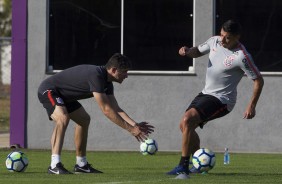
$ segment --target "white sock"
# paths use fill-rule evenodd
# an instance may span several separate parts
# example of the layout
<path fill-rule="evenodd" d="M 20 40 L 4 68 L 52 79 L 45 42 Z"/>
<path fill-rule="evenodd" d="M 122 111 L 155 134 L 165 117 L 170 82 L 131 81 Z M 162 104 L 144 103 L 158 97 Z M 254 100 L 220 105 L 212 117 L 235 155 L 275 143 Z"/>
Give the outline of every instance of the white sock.
<path fill-rule="evenodd" d="M 54 154 L 52 154 L 51 157 L 51 168 L 54 169 L 56 167 L 57 163 L 61 162 L 60 155 Z"/>
<path fill-rule="evenodd" d="M 87 161 L 86 156 L 80 157 L 81 156 L 76 156 L 76 164 L 80 167 L 82 167 L 86 165 L 87 163 Z"/>

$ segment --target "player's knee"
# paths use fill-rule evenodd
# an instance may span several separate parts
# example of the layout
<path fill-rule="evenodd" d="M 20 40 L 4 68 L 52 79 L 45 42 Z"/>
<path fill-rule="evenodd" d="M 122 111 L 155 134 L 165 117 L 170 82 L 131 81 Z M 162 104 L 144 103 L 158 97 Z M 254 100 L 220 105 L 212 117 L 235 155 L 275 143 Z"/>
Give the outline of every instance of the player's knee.
<path fill-rule="evenodd" d="M 64 129 L 66 129 L 69 123 L 69 121 L 58 121 L 57 124 L 57 126 L 59 126 Z"/>
<path fill-rule="evenodd" d="M 193 108 L 187 111 L 186 112 L 183 117 L 183 120 L 181 121 L 185 122 L 185 123 L 188 127 L 192 129 L 196 129 L 196 128 L 198 125 L 200 121 L 200 118 L 198 113 L 196 109 Z"/>
<path fill-rule="evenodd" d="M 67 114 L 65 115 L 59 115 L 61 116 L 52 115 L 53 120 L 55 121 L 57 126 L 59 126 L 63 128 L 66 128 L 68 126 L 69 122 L 70 119 L 68 115 Z"/>
<path fill-rule="evenodd" d="M 89 114 L 88 114 L 84 115 L 84 117 L 82 118 L 82 122 L 84 126 L 89 126 L 91 120 L 91 116 L 90 118 Z"/>
<path fill-rule="evenodd" d="M 181 130 L 184 132 L 188 130 L 189 130 L 189 123 L 188 119 L 184 116 L 180 124 Z"/>
<path fill-rule="evenodd" d="M 88 127 L 90 123 L 91 119 L 89 115 L 90 114 L 85 113 L 85 114 L 79 116 L 79 118 L 73 119 L 78 125 L 84 127 Z"/>
<path fill-rule="evenodd" d="M 183 117 L 182 122 L 188 125 L 189 123 L 189 116 L 185 114 Z"/>
<path fill-rule="evenodd" d="M 196 127 L 195 123 L 196 123 L 193 118 L 189 113 L 186 113 L 183 117 L 183 118 L 181 122 L 183 129 L 192 130 L 194 130 Z"/>
<path fill-rule="evenodd" d="M 183 117 L 182 121 L 184 126 L 188 126 L 187 127 L 191 126 L 191 118 L 189 114 L 185 114 Z"/>

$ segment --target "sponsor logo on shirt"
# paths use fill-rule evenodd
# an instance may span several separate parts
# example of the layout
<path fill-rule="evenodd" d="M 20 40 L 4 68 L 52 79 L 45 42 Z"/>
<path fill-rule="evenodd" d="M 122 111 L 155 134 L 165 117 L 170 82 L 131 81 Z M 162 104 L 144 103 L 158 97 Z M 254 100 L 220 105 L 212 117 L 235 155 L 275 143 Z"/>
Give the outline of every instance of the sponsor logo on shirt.
<path fill-rule="evenodd" d="M 244 65 L 244 66 L 249 72 L 251 76 L 255 76 L 255 74 L 251 68 L 250 67 L 246 58 L 245 57 L 242 61 Z"/>

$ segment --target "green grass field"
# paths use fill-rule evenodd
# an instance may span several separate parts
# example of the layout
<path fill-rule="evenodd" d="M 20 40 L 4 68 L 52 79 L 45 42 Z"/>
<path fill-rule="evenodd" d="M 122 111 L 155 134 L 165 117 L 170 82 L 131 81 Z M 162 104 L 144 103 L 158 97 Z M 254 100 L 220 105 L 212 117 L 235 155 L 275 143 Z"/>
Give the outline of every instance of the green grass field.
<path fill-rule="evenodd" d="M 5 161 L 7 154 L 12 150 L 0 149 L 0 157 L 1 161 L 0 168 L 0 183 L 27 184 L 48 184 L 52 183 L 61 184 L 65 183 L 72 184 L 86 184 L 90 183 L 113 184 L 133 183 L 134 184 L 152 184 L 157 183 L 161 184 L 182 183 L 201 184 L 205 183 L 210 184 L 226 184 L 233 183 L 237 184 L 248 183 L 252 184 L 259 183 L 282 183 L 282 154 L 239 154 L 231 153 L 231 161 L 230 165 L 223 165 L 223 154 L 216 153 L 217 162 L 215 168 L 211 170 L 208 174 L 201 174 L 191 175 L 190 179 L 182 180 L 176 180 L 174 177 L 165 175 L 165 173 L 174 167 L 179 162 L 179 153 L 160 152 L 153 156 L 144 156 L 137 152 L 88 152 L 88 160 L 92 163 L 94 167 L 105 172 L 102 174 L 56 175 L 51 175 L 47 174 L 47 168 L 50 163 L 50 150 L 21 150 L 26 154 L 29 159 L 29 165 L 27 169 L 24 173 L 13 173 L 8 171 L 5 166 Z M 75 152 L 71 151 L 63 151 L 62 160 L 66 168 L 72 170 L 75 158 Z"/>

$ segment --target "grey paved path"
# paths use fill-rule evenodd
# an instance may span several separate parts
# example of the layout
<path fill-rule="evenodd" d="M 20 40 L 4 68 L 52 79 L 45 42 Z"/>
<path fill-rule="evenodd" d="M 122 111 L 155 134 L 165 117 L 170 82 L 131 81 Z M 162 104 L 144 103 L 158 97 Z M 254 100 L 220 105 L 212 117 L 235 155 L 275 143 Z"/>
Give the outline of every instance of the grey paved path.
<path fill-rule="evenodd" d="M 10 147 L 9 143 L 10 139 L 9 141 L 10 137 L 10 134 L 8 133 L 0 133 L 0 148 L 6 148 Z"/>

